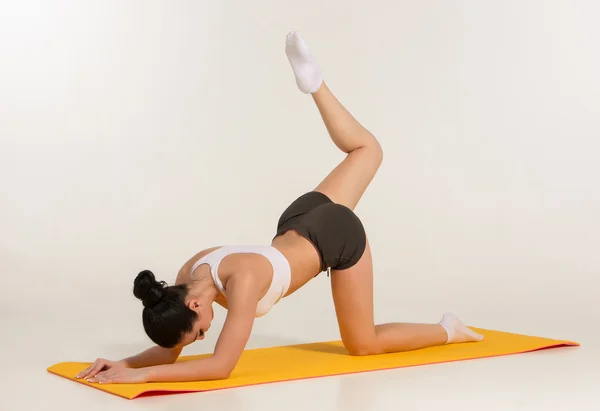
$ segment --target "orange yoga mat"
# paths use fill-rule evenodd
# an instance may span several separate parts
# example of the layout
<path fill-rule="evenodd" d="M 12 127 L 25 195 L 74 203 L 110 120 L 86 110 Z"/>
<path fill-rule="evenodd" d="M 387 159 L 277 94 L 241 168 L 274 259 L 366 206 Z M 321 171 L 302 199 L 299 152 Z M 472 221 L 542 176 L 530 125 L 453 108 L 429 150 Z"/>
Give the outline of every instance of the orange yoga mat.
<path fill-rule="evenodd" d="M 472 329 L 484 335 L 484 342 L 446 345 L 407 352 L 360 357 L 349 356 L 341 343 L 336 341 L 245 350 L 231 377 L 225 380 L 175 383 L 105 384 L 89 383 L 83 380 L 77 380 L 73 377 L 87 367 L 90 363 L 74 362 L 65 362 L 56 364 L 48 368 L 49 372 L 127 399 L 132 399 L 143 396 L 171 393 L 198 392 L 286 381 L 423 365 L 523 353 L 544 349 L 571 346 L 579 346 L 580 343 L 474 328 Z M 183 356 L 177 361 L 183 361 L 203 357 L 203 355 Z"/>

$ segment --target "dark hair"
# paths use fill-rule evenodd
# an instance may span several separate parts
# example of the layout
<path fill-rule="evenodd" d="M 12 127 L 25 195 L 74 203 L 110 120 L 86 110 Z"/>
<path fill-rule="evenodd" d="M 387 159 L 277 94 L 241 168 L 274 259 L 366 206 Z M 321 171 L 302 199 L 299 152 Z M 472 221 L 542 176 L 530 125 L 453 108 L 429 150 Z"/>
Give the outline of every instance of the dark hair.
<path fill-rule="evenodd" d="M 152 341 L 163 348 L 171 348 L 180 342 L 184 334 L 190 332 L 197 317 L 197 313 L 190 309 L 184 302 L 189 288 L 185 284 L 181 285 L 169 286 L 163 281 L 156 281 L 154 274 L 147 269 L 139 273 L 134 281 L 133 295 L 141 300 L 144 306 L 142 315 L 144 330 Z"/>

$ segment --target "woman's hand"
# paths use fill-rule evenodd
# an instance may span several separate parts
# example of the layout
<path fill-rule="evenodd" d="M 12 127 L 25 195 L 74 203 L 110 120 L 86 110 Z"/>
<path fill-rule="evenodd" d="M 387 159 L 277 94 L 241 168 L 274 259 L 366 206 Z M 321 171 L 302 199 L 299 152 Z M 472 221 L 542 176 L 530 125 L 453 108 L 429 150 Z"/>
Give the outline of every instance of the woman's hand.
<path fill-rule="evenodd" d="M 84 379 L 88 380 L 96 376 L 100 373 L 112 370 L 127 369 L 127 364 L 123 361 L 112 361 L 101 358 L 98 358 L 94 363 L 84 370 L 78 374 L 77 374 L 75 378 L 80 379 Z"/>
<path fill-rule="evenodd" d="M 94 377 L 88 380 L 90 383 L 110 384 L 117 383 L 143 383 L 148 382 L 148 370 L 144 368 L 138 368 L 138 369 L 122 367 L 112 367 L 111 369 L 99 373 Z"/>

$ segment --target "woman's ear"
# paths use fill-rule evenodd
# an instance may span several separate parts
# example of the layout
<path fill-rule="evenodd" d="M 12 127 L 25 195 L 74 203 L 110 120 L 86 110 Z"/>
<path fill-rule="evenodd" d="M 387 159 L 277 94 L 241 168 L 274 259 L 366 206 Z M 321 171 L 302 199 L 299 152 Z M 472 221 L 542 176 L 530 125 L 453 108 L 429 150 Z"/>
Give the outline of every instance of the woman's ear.
<path fill-rule="evenodd" d="M 190 299 L 187 304 L 190 309 L 198 313 L 200 311 L 201 307 L 200 301 L 197 299 Z"/>

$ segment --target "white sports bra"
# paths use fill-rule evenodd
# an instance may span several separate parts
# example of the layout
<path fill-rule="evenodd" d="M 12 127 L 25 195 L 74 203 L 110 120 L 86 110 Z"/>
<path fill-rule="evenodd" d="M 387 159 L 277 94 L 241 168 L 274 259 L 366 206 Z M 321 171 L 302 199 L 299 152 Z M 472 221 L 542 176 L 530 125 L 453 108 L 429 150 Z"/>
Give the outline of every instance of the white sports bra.
<path fill-rule="evenodd" d="M 267 313 L 286 293 L 290 285 L 291 277 L 291 269 L 289 263 L 284 255 L 278 250 L 272 246 L 260 245 L 250 245 L 248 246 L 224 246 L 216 250 L 211 252 L 198 260 L 192 267 L 190 273 L 193 273 L 201 264 L 208 264 L 211 269 L 211 275 L 216 285 L 222 294 L 225 295 L 225 290 L 219 277 L 218 272 L 218 267 L 223 258 L 231 254 L 242 253 L 251 253 L 263 255 L 270 261 L 273 269 L 273 277 L 269 288 L 266 293 L 258 303 L 256 310 L 255 317 L 260 317 Z"/>

